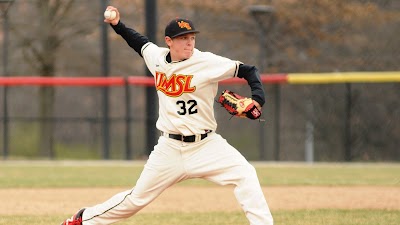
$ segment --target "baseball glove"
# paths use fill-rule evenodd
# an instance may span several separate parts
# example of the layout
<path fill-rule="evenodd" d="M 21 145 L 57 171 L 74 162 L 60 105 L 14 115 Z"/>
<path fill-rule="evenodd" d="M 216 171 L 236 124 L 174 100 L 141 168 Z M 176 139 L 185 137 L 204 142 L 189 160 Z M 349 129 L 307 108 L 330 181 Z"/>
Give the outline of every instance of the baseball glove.
<path fill-rule="evenodd" d="M 221 105 L 223 107 L 232 115 L 234 116 L 252 119 L 254 120 L 260 118 L 261 114 L 261 112 L 256 106 L 253 102 L 254 101 L 250 98 L 243 97 L 233 92 L 228 90 L 224 90 L 219 97 L 218 101 Z"/>

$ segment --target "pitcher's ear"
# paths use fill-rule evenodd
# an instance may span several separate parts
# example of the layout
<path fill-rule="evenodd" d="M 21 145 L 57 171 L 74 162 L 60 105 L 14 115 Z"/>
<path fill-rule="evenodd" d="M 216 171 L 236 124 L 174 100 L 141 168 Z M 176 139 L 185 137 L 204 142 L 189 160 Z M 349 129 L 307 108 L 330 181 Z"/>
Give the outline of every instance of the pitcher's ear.
<path fill-rule="evenodd" d="M 169 48 L 172 44 L 172 39 L 168 36 L 165 37 L 165 42 Z"/>

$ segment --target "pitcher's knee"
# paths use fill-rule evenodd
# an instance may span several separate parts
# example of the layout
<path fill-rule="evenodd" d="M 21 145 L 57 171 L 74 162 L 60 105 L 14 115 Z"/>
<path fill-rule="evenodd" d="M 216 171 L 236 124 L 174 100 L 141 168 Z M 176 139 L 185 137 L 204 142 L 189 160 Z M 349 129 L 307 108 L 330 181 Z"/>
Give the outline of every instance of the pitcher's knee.
<path fill-rule="evenodd" d="M 248 164 L 244 170 L 245 174 L 244 173 L 245 178 L 254 178 L 258 179 L 257 173 L 255 167 L 253 165 L 249 164 Z"/>

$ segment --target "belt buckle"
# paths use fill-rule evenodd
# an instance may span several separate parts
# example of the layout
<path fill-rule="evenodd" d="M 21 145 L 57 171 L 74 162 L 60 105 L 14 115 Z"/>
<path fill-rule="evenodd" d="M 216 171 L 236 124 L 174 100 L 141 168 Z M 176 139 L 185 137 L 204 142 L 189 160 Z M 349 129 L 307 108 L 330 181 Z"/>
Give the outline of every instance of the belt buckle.
<path fill-rule="evenodd" d="M 181 136 L 181 141 L 184 142 L 184 137 L 186 136 L 182 135 Z"/>

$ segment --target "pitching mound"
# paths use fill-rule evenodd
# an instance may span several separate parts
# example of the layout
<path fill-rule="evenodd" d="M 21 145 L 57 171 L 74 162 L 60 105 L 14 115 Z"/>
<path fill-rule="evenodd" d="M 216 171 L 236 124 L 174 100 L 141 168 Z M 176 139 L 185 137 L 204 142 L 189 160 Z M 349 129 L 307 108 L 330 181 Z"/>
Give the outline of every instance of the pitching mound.
<path fill-rule="evenodd" d="M 265 187 L 264 191 L 271 210 L 336 208 L 341 209 L 400 209 L 400 189 L 396 187 L 374 187 L 370 186 L 364 187 L 318 187 L 312 186 L 288 187 Z M 94 205 L 102 202 L 117 193 L 126 190 L 122 188 L 60 188 L 38 189 L 0 189 L 0 198 L 4 204 L 0 204 L 0 215 L 37 215 L 64 214 L 74 212 L 81 207 Z M 222 211 L 239 211 L 241 210 L 234 196 L 232 187 L 204 187 L 174 186 L 166 191 L 152 203 L 140 212 L 142 213 L 151 212 L 199 212 Z"/>

